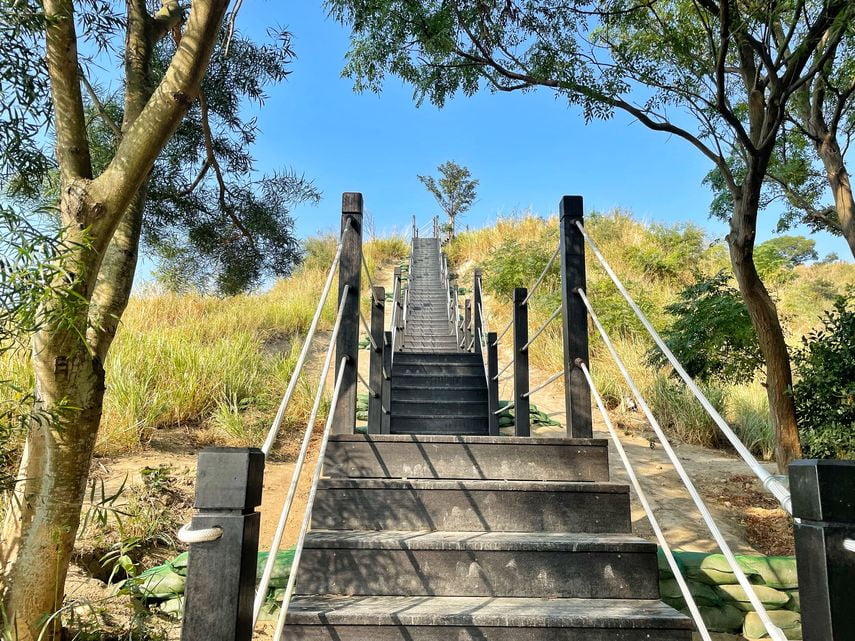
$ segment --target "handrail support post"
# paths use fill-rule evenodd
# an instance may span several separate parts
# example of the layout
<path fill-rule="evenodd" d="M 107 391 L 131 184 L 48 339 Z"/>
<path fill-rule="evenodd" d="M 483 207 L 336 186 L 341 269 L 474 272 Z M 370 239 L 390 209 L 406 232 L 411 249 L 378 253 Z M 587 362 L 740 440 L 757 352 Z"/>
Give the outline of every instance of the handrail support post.
<path fill-rule="evenodd" d="M 515 431 L 515 436 L 530 436 L 530 400 L 528 395 L 529 389 L 529 352 L 525 347 L 528 341 L 528 321 L 527 288 L 515 288 L 513 302 L 513 375 Z"/>
<path fill-rule="evenodd" d="M 487 332 L 487 352 L 486 356 L 488 365 L 487 369 L 488 375 L 488 432 L 490 436 L 498 436 L 499 432 L 498 415 L 497 414 L 499 402 L 498 394 L 499 386 L 497 378 L 498 370 L 498 357 L 497 334 L 494 332 Z"/>
<path fill-rule="evenodd" d="M 369 380 L 368 418 L 367 433 L 381 433 L 382 412 L 383 361 L 385 346 L 383 325 L 385 318 L 385 287 L 375 286 L 372 293 L 370 329 L 371 333 L 371 352 L 369 364 Z"/>
<path fill-rule="evenodd" d="M 575 223 L 583 223 L 583 201 L 581 196 L 563 196 L 559 207 L 560 231 L 561 293 L 563 322 L 564 376 L 567 436 L 575 438 L 592 438 L 592 421 L 591 392 L 584 374 L 576 364 L 579 359 L 590 369 L 587 312 L 576 291 L 586 291 L 585 246 L 584 238 Z"/>

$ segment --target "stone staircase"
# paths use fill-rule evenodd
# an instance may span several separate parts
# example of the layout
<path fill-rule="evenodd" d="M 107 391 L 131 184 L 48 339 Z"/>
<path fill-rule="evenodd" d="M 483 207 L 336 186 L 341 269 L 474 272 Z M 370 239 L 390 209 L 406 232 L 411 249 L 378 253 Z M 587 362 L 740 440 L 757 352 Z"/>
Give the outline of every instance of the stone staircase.
<path fill-rule="evenodd" d="M 478 436 L 486 433 L 486 386 L 481 357 L 459 351 L 442 336 L 446 293 L 429 283 L 437 250 L 436 239 L 417 239 L 411 303 L 422 313 L 409 319 L 403 350 L 395 355 L 391 401 L 393 434 L 343 434 L 330 437 L 295 590 L 284 631 L 286 639 L 304 641 L 691 641 L 691 620 L 659 601 L 656 546 L 631 534 L 629 487 L 609 481 L 607 440 Z"/>
<path fill-rule="evenodd" d="M 406 324 L 400 352 L 395 355 L 392 371 L 390 432 L 394 434 L 444 434 L 487 435 L 489 430 L 488 421 L 487 387 L 481 354 L 461 351 L 458 346 L 453 324 L 448 321 L 448 296 L 440 275 L 440 257 L 439 240 L 434 238 L 415 238 L 413 249 L 413 264 L 409 282 L 409 299 Z"/>

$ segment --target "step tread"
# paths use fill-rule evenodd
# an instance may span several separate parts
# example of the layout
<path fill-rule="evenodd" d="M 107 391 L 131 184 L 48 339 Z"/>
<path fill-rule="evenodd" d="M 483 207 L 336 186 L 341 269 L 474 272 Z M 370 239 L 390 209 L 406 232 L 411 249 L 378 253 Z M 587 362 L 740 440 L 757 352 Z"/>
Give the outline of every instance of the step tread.
<path fill-rule="evenodd" d="M 461 480 L 445 479 L 388 479 L 331 477 L 319 480 L 319 487 L 326 490 L 335 489 L 423 490 L 503 491 L 548 492 L 566 492 L 610 494 L 626 494 L 630 490 L 628 485 L 619 483 L 602 481 L 534 481 L 465 479 Z"/>
<path fill-rule="evenodd" d="M 656 544 L 631 534 L 611 533 L 606 534 L 533 532 L 478 532 L 386 530 L 375 531 L 355 530 L 311 530 L 305 540 L 305 548 L 346 549 L 489 551 L 587 552 L 640 553 L 655 553 Z"/>
<path fill-rule="evenodd" d="M 334 434 L 329 437 L 330 442 L 339 441 L 367 441 L 379 443 L 388 442 L 419 443 L 459 443 L 498 444 L 511 446 L 564 445 L 571 447 L 576 446 L 588 446 L 607 447 L 609 440 L 604 438 L 574 438 L 550 437 L 484 436 L 426 435 L 396 435 L 374 434 Z"/>
<path fill-rule="evenodd" d="M 689 618 L 660 601 L 643 599 L 526 598 L 488 597 L 367 596 L 349 597 L 334 595 L 296 596 L 290 602 L 287 621 L 290 625 L 331 625 L 418 626 L 555 627 L 605 628 L 666 628 L 691 629 L 693 624 Z"/>

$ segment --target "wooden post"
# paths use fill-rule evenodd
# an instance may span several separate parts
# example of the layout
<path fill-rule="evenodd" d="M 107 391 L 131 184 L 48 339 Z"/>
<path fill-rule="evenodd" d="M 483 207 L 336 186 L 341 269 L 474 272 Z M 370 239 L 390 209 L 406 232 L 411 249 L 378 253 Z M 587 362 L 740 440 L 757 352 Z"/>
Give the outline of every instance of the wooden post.
<path fill-rule="evenodd" d="M 464 351 L 469 351 L 470 347 L 469 346 L 472 339 L 471 299 L 466 298 L 464 304 Z"/>
<path fill-rule="evenodd" d="M 498 348 L 496 344 L 497 334 L 494 332 L 488 332 L 487 337 L 487 342 L 488 384 L 488 429 L 491 436 L 499 436 L 498 416 L 496 413 L 499 407 L 498 390 L 499 385 L 497 380 L 498 368 Z"/>
<path fill-rule="evenodd" d="M 249 641 L 251 637 L 257 561 L 260 514 L 254 510 L 261 502 L 265 454 L 258 448 L 204 448 L 198 454 L 195 507 L 198 511 L 192 518 L 191 531 L 218 527 L 222 533 L 216 540 L 190 544 L 189 551 L 181 641 Z"/>
<path fill-rule="evenodd" d="M 792 463 L 789 467 L 794 523 L 794 531 L 803 635 L 804 641 L 849 641 L 855 638 L 855 609 L 852 605 L 852 595 L 855 588 L 855 540 L 855 461 L 825 460 L 800 460 Z M 843 547 L 848 540 L 850 549 Z"/>
<path fill-rule="evenodd" d="M 474 353 L 482 354 L 481 335 L 483 328 L 483 320 L 481 316 L 482 300 L 480 282 L 482 273 L 480 269 L 475 269 L 473 277 L 473 334 L 475 340 L 473 348 Z"/>
<path fill-rule="evenodd" d="M 394 271 L 395 285 L 393 288 L 393 292 L 395 300 L 393 302 L 397 309 L 396 320 L 396 344 L 392 347 L 396 349 L 400 346 L 403 338 L 404 320 L 403 291 L 403 284 L 401 268 L 397 266 Z"/>
<path fill-rule="evenodd" d="M 360 323 L 359 314 L 361 271 L 361 252 L 363 201 L 362 194 L 353 192 L 345 192 L 342 197 L 342 218 L 343 246 L 339 269 L 339 305 L 341 301 L 345 285 L 349 285 L 336 347 L 335 370 L 343 357 L 348 359 L 342 373 L 342 381 L 340 393 L 334 410 L 335 414 L 331 432 L 339 434 L 354 433 L 356 408 L 359 329 Z"/>
<path fill-rule="evenodd" d="M 392 371 L 392 355 L 394 347 L 392 343 L 392 335 L 390 331 L 386 331 L 383 335 L 383 371 L 382 397 L 381 433 L 386 434 L 390 434 L 391 412 L 391 393 Z"/>
<path fill-rule="evenodd" d="M 584 362 L 590 369 L 587 312 L 576 291 L 580 289 L 586 292 L 585 249 L 584 239 L 575 222 L 583 222 L 583 201 L 581 196 L 564 196 L 560 204 L 560 244 L 564 361 L 564 376 L 567 436 L 577 438 L 592 438 L 591 394 L 583 372 L 577 365 L 577 361 Z"/>
<path fill-rule="evenodd" d="M 370 345 L 371 353 L 369 367 L 369 385 L 368 420 L 367 433 L 380 433 L 382 420 L 383 353 L 384 347 L 385 291 L 384 287 L 373 287 L 370 324 L 372 345 Z M 377 346 L 376 350 L 373 345 Z"/>
<path fill-rule="evenodd" d="M 513 322 L 513 352 L 514 362 L 513 367 L 515 432 L 515 436 L 530 436 L 530 399 L 526 395 L 529 391 L 529 361 L 528 348 L 523 349 L 528 341 L 528 311 L 527 304 L 523 302 L 527 295 L 527 288 L 515 288 L 514 293 Z"/>

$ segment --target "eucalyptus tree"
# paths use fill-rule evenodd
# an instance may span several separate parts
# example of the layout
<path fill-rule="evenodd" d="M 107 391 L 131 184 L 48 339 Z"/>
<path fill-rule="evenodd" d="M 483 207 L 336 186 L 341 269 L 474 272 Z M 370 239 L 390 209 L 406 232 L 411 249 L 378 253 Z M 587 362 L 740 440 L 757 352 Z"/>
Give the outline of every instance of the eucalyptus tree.
<path fill-rule="evenodd" d="M 469 210 L 475 201 L 477 194 L 478 179 L 473 179 L 469 169 L 452 161 L 447 161 L 436 167 L 439 173 L 438 177 L 418 175 L 418 179 L 434 197 L 437 203 L 446 215 L 448 219 L 449 238 L 453 240 L 455 233 L 455 225 L 457 217 L 462 215 Z"/>
<path fill-rule="evenodd" d="M 257 176 L 247 149 L 256 136 L 255 123 L 240 116 L 245 99 L 262 99 L 264 83 L 283 79 L 291 55 L 287 40 L 256 48 L 222 27 L 229 0 L 160 1 L 128 0 L 119 13 L 108 0 L 2 0 L 0 75 L 5 88 L 0 103 L 0 178 L 8 198 L 19 204 L 53 202 L 57 249 L 45 252 L 52 267 L 39 271 L 38 298 L 22 297 L 20 326 L 31 333 L 31 360 L 34 378 L 33 407 L 12 501 L 0 540 L 2 579 L 2 620 L 12 638 L 28 641 L 59 638 L 59 609 L 102 409 L 105 360 L 130 294 L 141 236 L 160 255 L 197 259 L 189 278 L 224 293 L 252 286 L 266 273 L 287 272 L 297 255 L 286 204 L 318 195 L 307 181 L 285 171 L 265 178 Z M 3 273 L 4 299 L 18 275 L 33 270 L 26 264 L 17 266 L 15 279 Z M 117 74 L 121 85 L 117 95 L 103 89 Z M 202 82 L 216 48 L 212 76 Z"/>
<path fill-rule="evenodd" d="M 582 110 L 585 119 L 609 118 L 617 111 L 625 112 L 650 129 L 683 139 L 719 169 L 730 201 L 728 244 L 732 267 L 755 330 L 766 365 L 767 389 L 777 441 L 776 458 L 781 469 L 800 454 L 790 360 L 776 307 L 754 265 L 753 254 L 762 185 L 792 96 L 809 84 L 829 58 L 815 53 L 841 40 L 854 14 L 852 0 L 838 0 L 746 3 L 729 0 L 601 0 L 597 2 L 567 2 L 563 0 L 527 0 L 487 3 L 476 0 L 418 3 L 407 0 L 327 0 L 333 16 L 352 26 L 352 43 L 345 71 L 355 79 L 355 88 L 379 90 L 386 74 L 395 74 L 415 86 L 418 101 L 427 99 L 440 106 L 457 91 L 470 95 L 483 88 L 502 93 L 547 88 Z M 741 169 L 733 167 L 731 158 L 739 158 Z"/>

